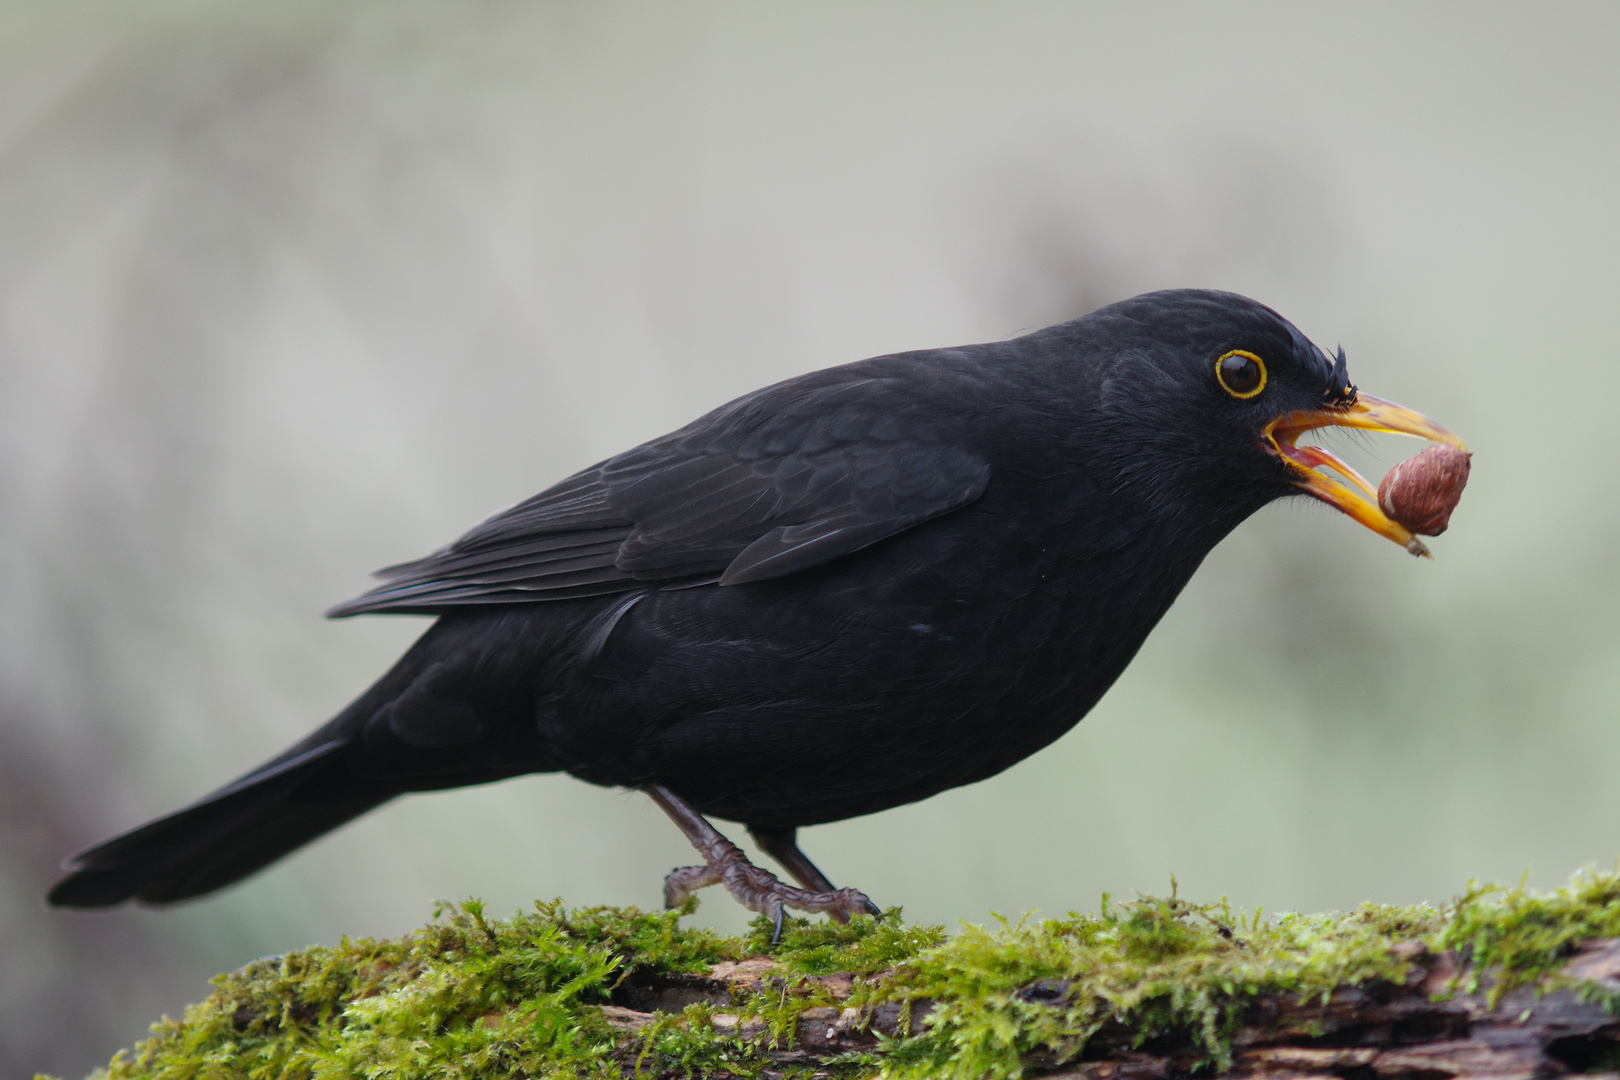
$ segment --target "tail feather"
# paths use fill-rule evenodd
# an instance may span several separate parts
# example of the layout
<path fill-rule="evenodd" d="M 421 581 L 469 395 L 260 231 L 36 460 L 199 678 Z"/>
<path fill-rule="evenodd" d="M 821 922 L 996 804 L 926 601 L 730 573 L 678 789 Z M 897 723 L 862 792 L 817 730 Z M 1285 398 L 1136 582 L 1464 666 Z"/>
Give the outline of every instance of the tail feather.
<path fill-rule="evenodd" d="M 388 800 L 388 794 L 322 797 L 320 779 L 332 770 L 348 742 L 341 739 L 295 750 L 183 809 L 107 841 L 70 859 L 65 868 L 72 871 L 48 893 L 48 903 L 57 907 L 100 908 L 133 900 L 160 905 L 199 896 L 244 878 L 305 843 Z"/>

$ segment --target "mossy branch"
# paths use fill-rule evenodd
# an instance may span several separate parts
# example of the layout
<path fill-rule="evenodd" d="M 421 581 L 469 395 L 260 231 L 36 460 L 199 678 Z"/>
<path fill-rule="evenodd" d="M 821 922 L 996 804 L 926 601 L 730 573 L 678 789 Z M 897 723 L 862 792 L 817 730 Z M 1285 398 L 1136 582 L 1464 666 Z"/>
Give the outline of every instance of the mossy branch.
<path fill-rule="evenodd" d="M 880 1076 L 897 1080 L 1012 1078 L 1038 1073 L 1104 1080 L 1198 1075 L 1379 1077 L 1550 1076 L 1620 1068 L 1620 873 L 1586 872 L 1552 895 L 1474 886 L 1446 908 L 1365 906 L 1345 916 L 1264 915 L 1169 897 L 1103 903 L 1100 914 L 945 930 L 904 924 L 898 911 L 841 926 L 793 921 L 781 946 L 766 956 L 769 928 L 763 919 L 742 939 L 679 927 L 679 914 L 541 904 L 509 921 L 491 920 L 477 901 L 442 906 L 433 924 L 396 941 L 352 940 L 263 960 L 217 980 L 214 994 L 95 1075 L 112 1080 L 343 1080 L 367 1078 Z"/>

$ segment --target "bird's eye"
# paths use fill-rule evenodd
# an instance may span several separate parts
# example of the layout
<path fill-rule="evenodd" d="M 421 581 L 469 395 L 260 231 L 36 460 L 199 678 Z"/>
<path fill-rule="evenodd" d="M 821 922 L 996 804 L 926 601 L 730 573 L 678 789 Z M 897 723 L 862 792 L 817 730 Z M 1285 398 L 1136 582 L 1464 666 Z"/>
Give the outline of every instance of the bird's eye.
<path fill-rule="evenodd" d="M 1223 355 L 1216 361 L 1216 377 L 1223 389 L 1235 398 L 1248 399 L 1257 395 L 1264 389 L 1267 379 L 1266 369 L 1263 361 L 1253 353 L 1241 350 L 1234 350 Z"/>

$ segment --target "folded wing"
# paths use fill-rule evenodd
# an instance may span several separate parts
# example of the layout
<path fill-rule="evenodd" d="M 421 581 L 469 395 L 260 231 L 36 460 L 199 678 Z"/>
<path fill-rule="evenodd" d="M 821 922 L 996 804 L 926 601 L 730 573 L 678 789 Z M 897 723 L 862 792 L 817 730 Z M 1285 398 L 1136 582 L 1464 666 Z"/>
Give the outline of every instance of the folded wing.
<path fill-rule="evenodd" d="M 778 578 L 838 558 L 974 501 L 984 491 L 991 469 L 909 378 L 893 374 L 862 374 L 855 365 L 789 381 L 739 399 L 671 434 L 604 461 L 489 519 L 447 547 L 420 560 L 380 571 L 383 583 L 357 599 L 331 609 L 332 617 L 375 612 L 439 613 L 462 606 L 552 600 L 623 592 L 649 583 L 727 586 Z"/>

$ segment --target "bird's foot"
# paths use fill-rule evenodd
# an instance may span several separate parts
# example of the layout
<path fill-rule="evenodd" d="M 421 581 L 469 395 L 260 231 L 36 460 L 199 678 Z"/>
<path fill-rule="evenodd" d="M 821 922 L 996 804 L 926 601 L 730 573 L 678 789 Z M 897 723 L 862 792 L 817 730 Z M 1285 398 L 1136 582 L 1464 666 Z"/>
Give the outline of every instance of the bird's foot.
<path fill-rule="evenodd" d="M 681 907 L 696 889 L 723 883 L 734 899 L 750 910 L 770 916 L 773 926 L 771 946 L 779 944 L 782 935 L 786 908 L 813 913 L 824 911 L 842 923 L 855 914 L 881 914 L 881 910 L 858 889 L 848 888 L 825 891 L 811 891 L 788 885 L 769 872 L 751 863 L 738 847 L 718 835 L 702 852 L 707 860 L 706 865 L 677 868 L 665 877 L 665 906 L 669 908 Z"/>
<path fill-rule="evenodd" d="M 805 889 L 790 886 L 754 864 L 686 801 L 664 785 L 650 783 L 642 789 L 670 816 L 705 860 L 705 865 L 676 868 L 665 879 L 665 907 L 681 907 L 696 889 L 723 883 L 732 896 L 747 909 L 770 916 L 773 924 L 772 947 L 780 942 L 787 908 L 809 912 L 825 912 L 837 922 L 847 922 L 853 914 L 881 915 L 881 909 L 860 891 L 852 888 L 835 889 L 794 845 L 792 830 L 767 830 L 760 834 L 769 853 L 785 853 L 789 869 L 808 885 L 826 887 Z"/>

